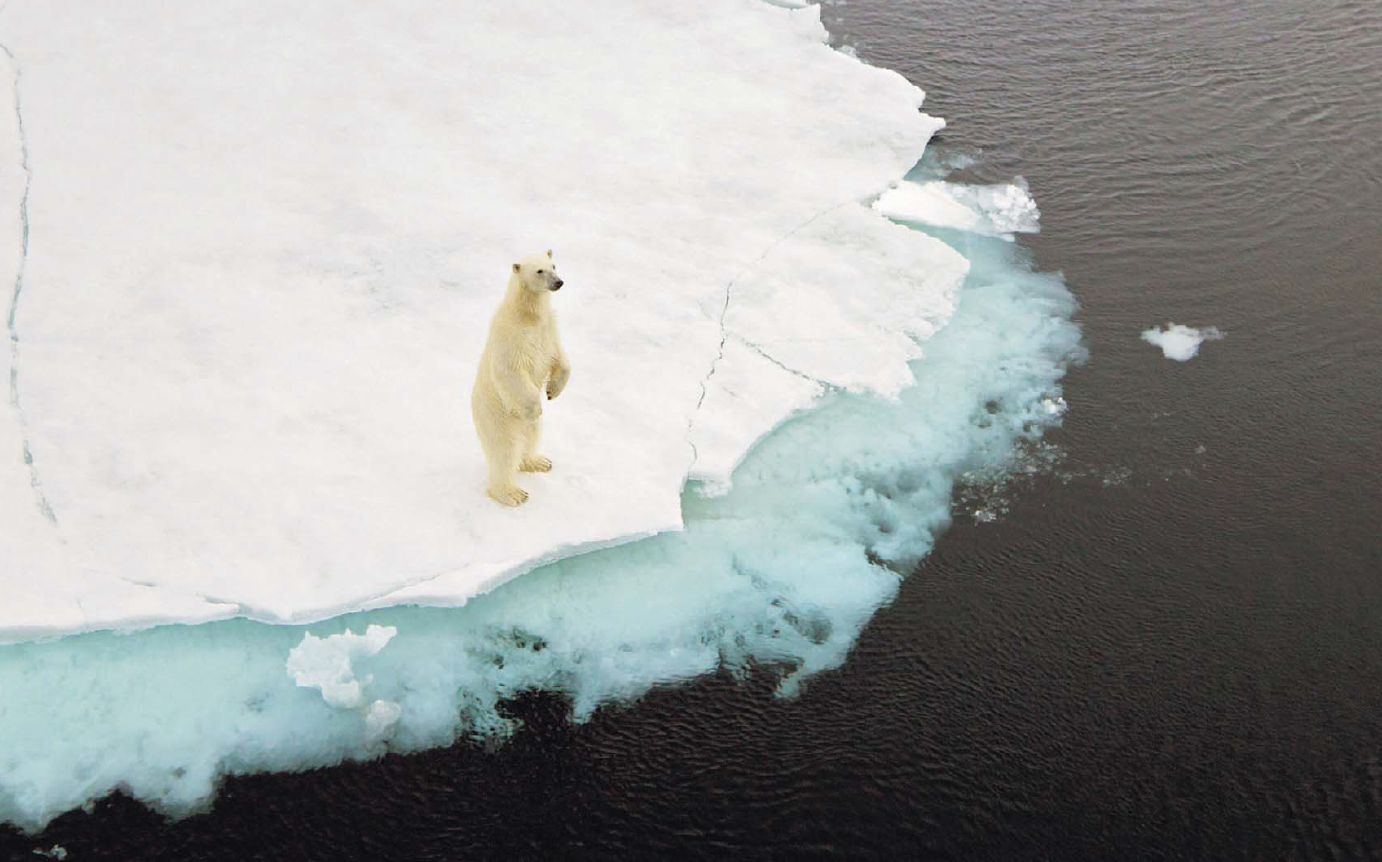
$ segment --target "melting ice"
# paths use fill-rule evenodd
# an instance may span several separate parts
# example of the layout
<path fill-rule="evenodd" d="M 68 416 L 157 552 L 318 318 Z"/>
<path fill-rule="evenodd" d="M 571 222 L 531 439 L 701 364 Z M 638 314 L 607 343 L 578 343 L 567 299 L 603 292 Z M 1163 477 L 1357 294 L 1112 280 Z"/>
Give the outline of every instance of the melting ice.
<path fill-rule="evenodd" d="M 999 470 L 1061 416 L 1059 378 L 1080 350 L 1071 297 L 1057 278 L 1035 273 L 980 198 L 955 197 L 975 218 L 940 238 L 890 222 L 864 205 L 908 169 L 940 122 L 917 112 L 921 94 L 900 78 L 826 48 L 817 13 L 731 0 L 669 6 L 607 0 L 574 8 L 528 1 L 421 15 L 399 3 L 350 9 L 307 3 L 289 23 L 276 12 L 131 3 L 118 19 L 99 20 L 83 3 L 10 3 L 0 20 L 20 93 L 5 139 L 28 148 L 31 171 L 0 171 L 5 200 L 29 194 L 30 246 L 9 248 L 0 264 L 24 275 L 10 360 L 19 397 L 0 423 L 0 442 L 34 460 L 0 459 L 1 573 L 10 600 L 0 611 L 0 653 L 0 820 L 30 828 L 118 788 L 172 815 L 207 804 L 221 776 L 308 767 L 510 733 L 500 700 L 534 688 L 569 696 L 576 721 L 667 681 L 767 667 L 784 696 L 845 659 L 859 631 L 948 522 L 957 477 Z M 517 515 L 484 502 L 463 391 L 510 255 L 553 245 L 570 283 L 558 306 L 577 376 L 547 417 L 556 473 L 533 481 L 534 500 Z"/>
<path fill-rule="evenodd" d="M 1159 327 L 1154 327 L 1141 333 L 1141 339 L 1162 349 L 1165 358 L 1185 362 L 1196 356 L 1200 346 L 1205 341 L 1222 339 L 1226 335 L 1217 328 L 1212 326 L 1199 329 L 1169 322 L 1164 330 Z"/>

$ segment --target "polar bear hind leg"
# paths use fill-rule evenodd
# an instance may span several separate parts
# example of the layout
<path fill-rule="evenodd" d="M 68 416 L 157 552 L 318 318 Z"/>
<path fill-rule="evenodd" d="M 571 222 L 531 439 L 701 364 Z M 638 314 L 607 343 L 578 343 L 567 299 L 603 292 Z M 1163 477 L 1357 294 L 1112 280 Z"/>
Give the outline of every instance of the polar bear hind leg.
<path fill-rule="evenodd" d="M 515 480 L 523 444 L 522 435 L 512 433 L 512 429 L 495 426 L 489 418 L 477 410 L 476 427 L 487 465 L 487 493 L 499 503 L 509 506 L 521 506 L 528 498 L 528 493 L 517 486 Z"/>
<path fill-rule="evenodd" d="M 522 455 L 519 465 L 519 470 L 525 472 L 549 472 L 552 468 L 552 461 L 536 451 L 540 433 L 540 419 L 527 424 L 522 431 Z"/>

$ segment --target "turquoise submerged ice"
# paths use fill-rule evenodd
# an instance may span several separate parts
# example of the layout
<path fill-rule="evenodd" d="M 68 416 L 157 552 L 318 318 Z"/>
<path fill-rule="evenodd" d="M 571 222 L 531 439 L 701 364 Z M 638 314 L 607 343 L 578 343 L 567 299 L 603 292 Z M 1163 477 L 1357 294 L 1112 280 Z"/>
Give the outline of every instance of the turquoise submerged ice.
<path fill-rule="evenodd" d="M 118 787 L 164 812 L 184 813 L 210 801 L 220 776 L 268 770 L 290 770 L 442 745 L 463 737 L 501 738 L 512 729 L 496 707 L 501 699 L 533 688 L 569 695 L 577 722 L 603 704 L 629 702 L 656 684 L 758 665 L 775 667 L 783 695 L 795 694 L 812 674 L 840 666 L 863 627 L 950 520 L 953 487 L 964 473 L 1001 471 L 1037 436 L 1060 421 L 1059 383 L 1066 365 L 1081 353 L 1072 297 L 1057 277 L 1031 272 L 1021 247 L 993 238 L 955 232 L 942 235 L 972 262 L 956 312 L 911 366 L 918 382 L 894 400 L 835 392 L 764 439 L 738 468 L 729 494 L 709 499 L 690 486 L 683 496 L 686 530 L 549 564 L 455 609 L 390 608 L 302 627 L 273 626 L 241 620 L 122 634 L 99 633 L 0 648 L 0 819 L 31 828 Z"/>

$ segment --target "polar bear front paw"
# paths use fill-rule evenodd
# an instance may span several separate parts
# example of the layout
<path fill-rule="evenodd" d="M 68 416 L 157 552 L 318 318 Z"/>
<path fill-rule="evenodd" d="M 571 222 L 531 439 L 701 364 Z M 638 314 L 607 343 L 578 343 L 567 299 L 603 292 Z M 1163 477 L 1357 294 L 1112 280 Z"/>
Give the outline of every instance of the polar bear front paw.
<path fill-rule="evenodd" d="M 552 461 L 544 456 L 536 454 L 524 457 L 520 463 L 519 471 L 528 472 L 549 472 L 552 468 Z"/>
<path fill-rule="evenodd" d="M 529 493 L 515 486 L 504 488 L 488 488 L 488 495 L 503 505 L 514 507 L 521 505 L 529 499 Z"/>

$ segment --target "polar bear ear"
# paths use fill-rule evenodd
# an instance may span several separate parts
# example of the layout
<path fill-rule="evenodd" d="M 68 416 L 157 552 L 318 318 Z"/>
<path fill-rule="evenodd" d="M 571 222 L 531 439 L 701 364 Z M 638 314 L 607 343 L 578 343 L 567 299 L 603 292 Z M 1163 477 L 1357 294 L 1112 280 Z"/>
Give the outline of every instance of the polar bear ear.
<path fill-rule="evenodd" d="M 515 274 L 520 272 L 520 263 L 512 263 L 512 270 Z"/>
<path fill-rule="evenodd" d="M 546 250 L 546 255 L 550 260 L 553 256 L 552 249 L 547 249 L 549 250 Z"/>

